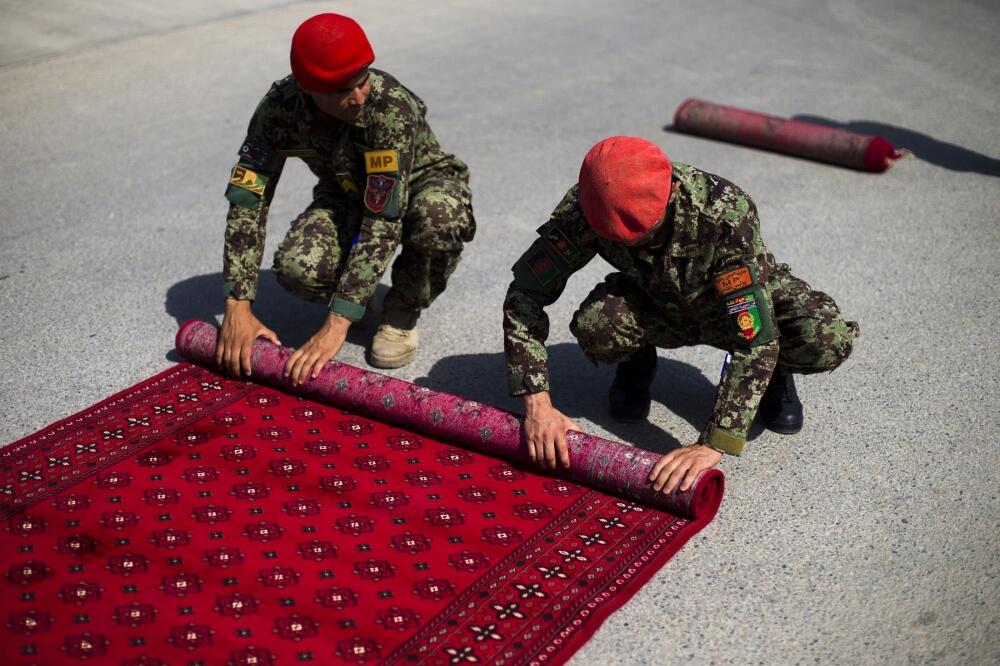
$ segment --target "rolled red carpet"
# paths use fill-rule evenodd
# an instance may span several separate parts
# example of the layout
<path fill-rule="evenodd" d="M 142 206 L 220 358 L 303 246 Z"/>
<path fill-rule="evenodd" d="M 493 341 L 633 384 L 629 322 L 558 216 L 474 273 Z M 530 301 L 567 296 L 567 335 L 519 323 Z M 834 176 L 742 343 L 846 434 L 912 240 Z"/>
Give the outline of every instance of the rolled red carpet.
<path fill-rule="evenodd" d="M 689 97 L 675 112 L 673 127 L 678 131 L 694 134 L 725 141 L 872 172 L 883 172 L 904 154 L 883 137 L 866 135 L 807 122 L 789 119 L 717 104 Z"/>
<path fill-rule="evenodd" d="M 701 476 L 696 492 L 667 500 L 689 516 L 546 474 L 499 455 L 520 456 L 518 420 L 498 410 L 342 364 L 331 364 L 306 390 L 331 402 L 318 402 L 290 391 L 223 377 L 211 368 L 183 363 L 0 450 L 0 554 L 1 664 L 76 664 L 82 662 L 136 666 L 195 663 L 256 666 L 304 663 L 341 664 L 562 663 L 677 550 L 712 519 L 722 499 L 723 475 L 716 469 Z M 644 491 L 630 486 L 649 458 L 633 449 L 581 434 L 573 437 L 574 475 L 636 495 Z M 178 336 L 180 350 L 197 357 L 214 347 L 214 326 L 188 323 Z M 255 349 L 255 378 L 278 371 L 288 351 L 262 342 Z"/>
<path fill-rule="evenodd" d="M 269 383 L 311 398 L 450 442 L 454 442 L 515 461 L 528 462 L 527 448 L 522 441 L 520 421 L 510 413 L 453 395 L 428 389 L 378 373 L 341 363 L 329 363 L 315 379 L 292 389 L 282 377 L 282 368 L 293 350 L 262 340 L 255 341 L 252 359 L 255 380 Z M 584 433 L 571 432 L 568 438 L 572 466 L 561 475 L 601 489 L 622 494 L 694 519 L 700 506 L 714 513 L 721 493 L 722 472 L 699 479 L 688 492 L 665 495 L 655 492 L 646 480 L 650 469 L 659 457 L 653 453 Z M 218 329 L 204 322 L 192 320 L 183 325 L 176 335 L 176 348 L 185 358 L 207 365 L 213 364 Z"/>

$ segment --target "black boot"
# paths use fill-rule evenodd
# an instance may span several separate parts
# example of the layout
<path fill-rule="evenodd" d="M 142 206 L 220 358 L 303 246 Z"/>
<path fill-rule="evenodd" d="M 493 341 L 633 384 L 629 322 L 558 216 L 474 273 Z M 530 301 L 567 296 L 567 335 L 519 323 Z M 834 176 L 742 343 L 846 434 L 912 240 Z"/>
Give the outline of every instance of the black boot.
<path fill-rule="evenodd" d="M 771 379 L 770 383 L 761 400 L 758 411 L 766 428 L 772 431 L 783 434 L 793 434 L 799 432 L 803 425 L 803 410 L 802 405 L 798 398 L 792 374 L 776 370 Z"/>
<path fill-rule="evenodd" d="M 652 345 L 648 345 L 635 352 L 626 360 L 617 365 L 615 377 L 610 389 L 609 395 L 611 415 L 617 420 L 628 423 L 636 423 L 644 421 L 648 417 L 651 401 L 649 387 L 655 375 L 657 361 L 656 348 Z"/>

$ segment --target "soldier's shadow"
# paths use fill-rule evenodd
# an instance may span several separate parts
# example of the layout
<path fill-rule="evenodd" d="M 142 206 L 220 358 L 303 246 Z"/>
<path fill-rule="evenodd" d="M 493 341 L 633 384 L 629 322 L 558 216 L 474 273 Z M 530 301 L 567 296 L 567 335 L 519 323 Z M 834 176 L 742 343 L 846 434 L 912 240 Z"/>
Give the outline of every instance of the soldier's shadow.
<path fill-rule="evenodd" d="M 327 315 L 327 308 L 321 304 L 305 302 L 286 291 L 278 284 L 272 270 L 261 270 L 258 282 L 258 294 L 253 306 L 253 312 L 264 325 L 274 330 L 285 346 L 298 347 L 307 341 L 318 329 Z M 185 279 L 171 286 L 166 293 L 165 308 L 168 314 L 176 319 L 178 326 L 193 318 L 219 325 L 224 311 L 223 278 L 221 273 L 217 272 Z M 377 326 L 377 317 L 369 316 L 349 328 L 347 342 L 364 346 L 368 344 Z M 388 288 L 380 284 L 376 295 L 379 306 Z M 165 358 L 176 363 L 183 359 L 172 349 Z"/>
<path fill-rule="evenodd" d="M 607 395 L 613 376 L 613 366 L 591 363 L 575 343 L 561 343 L 547 346 L 553 400 L 557 408 L 572 419 L 586 418 L 623 441 L 654 453 L 661 454 L 688 442 L 682 442 L 652 421 L 639 424 L 623 424 L 613 419 L 609 413 Z M 482 353 L 450 356 L 437 361 L 426 376 L 415 379 L 413 383 L 433 389 L 452 393 L 519 414 L 523 413 L 522 400 L 508 396 L 504 386 L 505 358 L 503 353 Z M 717 388 L 695 367 L 667 357 L 661 351 L 656 378 L 651 389 L 653 400 L 660 403 L 700 431 L 710 413 Z"/>

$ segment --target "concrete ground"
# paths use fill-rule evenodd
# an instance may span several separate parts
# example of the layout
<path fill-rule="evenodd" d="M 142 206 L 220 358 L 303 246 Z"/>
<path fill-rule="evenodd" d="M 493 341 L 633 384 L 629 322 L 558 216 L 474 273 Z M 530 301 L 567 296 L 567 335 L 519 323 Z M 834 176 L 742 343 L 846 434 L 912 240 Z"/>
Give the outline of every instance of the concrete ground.
<path fill-rule="evenodd" d="M 424 318 L 421 355 L 397 376 L 516 410 L 504 391 L 500 309 L 511 266 L 576 176 L 581 158 L 593 143 L 610 134 L 641 135 L 658 142 L 672 158 L 729 177 L 755 197 L 768 246 L 801 276 L 833 296 L 863 330 L 851 359 L 834 374 L 800 380 L 808 425 L 797 437 L 760 433 L 741 457 L 724 460 L 729 492 L 717 520 L 683 550 L 577 654 L 573 664 L 782 663 L 891 664 L 983 664 L 1000 662 L 1000 508 L 997 455 L 1000 280 L 1000 66 L 1000 9 L 992 0 L 900 0 L 668 2 L 550 0 L 544 3 L 448 2 L 128 2 L 72 3 L 38 0 L 0 4 L 0 350 L 0 441 L 13 441 L 169 366 L 175 328 L 188 318 L 217 319 L 221 311 L 221 254 L 226 180 L 254 106 L 271 81 L 287 74 L 288 37 L 303 18 L 328 9 L 353 15 L 366 27 L 382 66 L 424 97 L 440 142 L 471 165 L 479 232 L 446 293 Z M 651 425 L 624 427 L 610 421 L 603 401 L 611 370 L 586 363 L 566 327 L 575 306 L 609 267 L 594 261 L 550 310 L 554 399 L 588 430 L 656 450 L 692 441 L 710 409 L 722 354 L 708 347 L 661 353 Z M 666 132 L 676 105 L 689 96 L 877 132 L 916 153 L 883 175 L 873 175 Z M 301 344 L 323 318 L 323 308 L 297 304 L 264 272 L 257 312 L 289 345 Z M 311 179 L 299 163 L 287 168 L 271 214 L 269 253 L 309 196 Z M 374 322 L 354 331 L 341 359 L 360 364 Z"/>

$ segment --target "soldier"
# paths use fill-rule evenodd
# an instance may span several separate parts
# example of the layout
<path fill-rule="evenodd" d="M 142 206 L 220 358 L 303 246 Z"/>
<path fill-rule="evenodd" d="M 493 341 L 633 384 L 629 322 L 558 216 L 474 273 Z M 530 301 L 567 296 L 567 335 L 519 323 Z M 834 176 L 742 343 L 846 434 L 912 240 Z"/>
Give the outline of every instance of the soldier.
<path fill-rule="evenodd" d="M 609 398 L 613 417 L 631 423 L 648 417 L 657 350 L 707 343 L 732 354 L 718 388 L 715 406 L 696 443 L 673 450 L 660 458 L 648 476 L 657 491 L 687 490 L 699 472 L 718 463 L 724 453 L 739 455 L 759 405 L 764 424 L 771 430 L 791 435 L 803 427 L 802 407 L 796 395 L 792 374 L 832 371 L 850 355 L 859 326 L 843 319 L 834 301 L 791 274 L 787 264 L 778 263 L 762 242 L 755 205 L 743 191 L 724 179 L 680 163 L 672 164 L 655 144 L 640 138 L 612 137 L 595 144 L 583 161 L 578 184 L 572 187 L 539 232 L 541 236 L 516 263 L 504 306 L 505 347 L 510 394 L 524 396 L 526 437 L 531 459 L 551 468 L 569 465 L 565 431 L 580 428 L 551 404 L 544 342 L 548 334 L 548 319 L 542 308 L 558 300 L 570 276 L 598 254 L 618 270 L 597 285 L 577 310 L 569 328 L 593 362 L 618 363 Z"/>
<path fill-rule="evenodd" d="M 464 243 L 473 240 L 475 229 L 466 164 L 442 150 L 425 119 L 426 107 L 418 97 L 390 75 L 370 67 L 375 55 L 361 27 L 349 17 L 328 13 L 314 16 L 300 25 L 291 40 L 291 75 L 274 83 L 255 110 L 225 194 L 230 204 L 225 237 L 224 268 L 226 307 L 215 362 L 235 374 L 250 374 L 250 349 L 257 336 L 281 344 L 273 331 L 262 324 L 251 311 L 264 246 L 267 211 L 287 157 L 300 157 L 318 178 L 311 205 L 296 219 L 275 254 L 273 269 L 280 284 L 297 296 L 329 305 L 329 315 L 318 332 L 288 359 L 283 373 L 296 385 L 313 376 L 340 350 L 350 324 L 361 319 L 389 262 L 400 245 L 403 249 L 391 267 L 392 286 L 384 299 L 383 318 L 371 345 L 370 362 L 378 368 L 399 368 L 412 358 L 419 343 L 416 326 L 420 313 L 443 291 L 460 258 Z"/>

